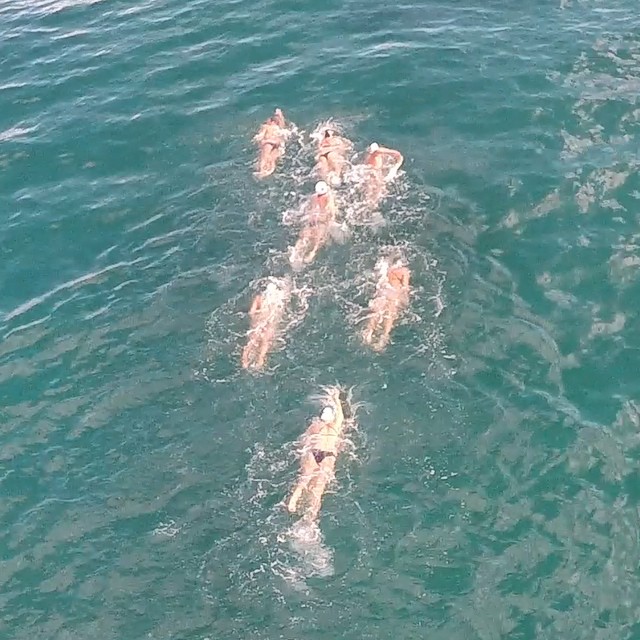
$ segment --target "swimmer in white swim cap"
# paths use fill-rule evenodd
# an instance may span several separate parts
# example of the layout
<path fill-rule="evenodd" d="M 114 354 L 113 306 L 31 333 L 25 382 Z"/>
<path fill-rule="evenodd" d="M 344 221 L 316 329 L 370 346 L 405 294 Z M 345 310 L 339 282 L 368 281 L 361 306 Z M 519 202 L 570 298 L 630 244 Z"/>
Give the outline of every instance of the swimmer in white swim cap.
<path fill-rule="evenodd" d="M 371 206 L 376 206 L 379 202 L 387 193 L 386 183 L 392 181 L 396 175 L 404 160 L 402 154 L 398 151 L 381 146 L 377 142 L 372 142 L 367 149 L 367 154 L 365 160 L 365 166 L 369 169 L 366 187 L 366 199 Z"/>
<path fill-rule="evenodd" d="M 244 369 L 250 369 L 261 370 L 265 365 L 267 355 L 273 345 L 280 326 L 287 298 L 282 289 L 276 282 L 270 281 L 265 288 L 263 292 L 256 295 L 249 310 L 250 327 L 247 333 L 247 342 L 243 350 L 241 358 L 241 364 Z"/>
<path fill-rule="evenodd" d="M 385 169 L 384 164 L 385 158 L 390 158 L 393 163 L 391 167 L 385 170 L 388 172 L 386 179 L 392 179 L 397 173 L 404 160 L 403 156 L 399 151 L 384 147 L 373 141 L 368 148 L 368 153 L 365 162 L 374 169 L 381 171 Z"/>
<path fill-rule="evenodd" d="M 326 195 L 328 192 L 328 186 L 326 182 L 322 181 L 318 181 L 315 186 L 315 193 L 320 196 Z"/>
<path fill-rule="evenodd" d="M 329 406 L 325 406 L 320 414 L 320 418 L 323 422 L 330 423 L 334 420 L 335 416 L 335 410 Z"/>
<path fill-rule="evenodd" d="M 296 244 L 291 251 L 290 260 L 293 267 L 297 269 L 303 265 L 312 263 L 319 250 L 329 240 L 329 226 L 335 223 L 337 210 L 333 193 L 325 181 L 319 181 L 315 186 L 315 193 L 308 199 L 304 226 L 301 230 Z"/>
<path fill-rule="evenodd" d="M 280 290 L 280 289 L 276 283 L 272 281 L 270 281 L 267 285 L 265 289 L 265 296 L 268 298 L 272 298 L 281 291 Z"/>
<path fill-rule="evenodd" d="M 334 129 L 327 127 L 324 132 L 318 144 L 318 148 L 316 156 L 316 170 L 320 177 L 335 186 L 341 183 L 342 174 L 347 162 L 347 155 L 353 146 L 349 140 L 342 136 Z"/>
<path fill-rule="evenodd" d="M 332 388 L 328 393 L 327 399 L 328 403 L 323 409 L 319 417 L 314 418 L 301 438 L 302 448 L 299 479 L 287 503 L 288 510 L 292 513 L 297 510 L 300 498 L 306 493 L 308 508 L 304 516 L 311 521 L 316 519 L 320 509 L 323 494 L 328 483 L 333 479 L 336 460 L 342 440 L 345 422 L 339 388 Z"/>

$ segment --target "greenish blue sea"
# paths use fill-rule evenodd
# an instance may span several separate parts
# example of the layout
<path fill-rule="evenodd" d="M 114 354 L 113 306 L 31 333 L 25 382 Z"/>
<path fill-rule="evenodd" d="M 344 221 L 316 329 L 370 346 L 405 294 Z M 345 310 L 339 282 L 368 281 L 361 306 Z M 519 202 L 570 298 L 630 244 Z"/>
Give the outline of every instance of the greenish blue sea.
<path fill-rule="evenodd" d="M 538 2 L 448 0 L 293 2 L 289 0 L 0 0 L 0 638 L 11 640 L 414 640 L 638 640 L 640 636 L 640 330 L 640 13 L 634 0 L 542 0 Z M 268 275 L 283 275 L 296 230 L 282 220 L 314 186 L 308 133 L 328 117 L 337 120 L 360 153 L 374 140 L 404 153 L 403 171 L 381 208 L 385 226 L 354 226 L 348 242 L 330 245 L 295 280 L 307 303 L 260 376 L 239 369 L 249 303 Z M 323 507 L 316 539 L 302 533 L 281 505 L 297 474 L 296 440 L 318 409 L 312 396 L 335 382 L 352 389 L 358 421 Z M 410 307 L 383 354 L 363 348 L 354 316 L 367 302 L 367 280 L 381 248 L 401 245 L 410 261 L 414 290 Z M 300 131 L 274 177 L 255 181 L 252 135 L 277 105 Z"/>

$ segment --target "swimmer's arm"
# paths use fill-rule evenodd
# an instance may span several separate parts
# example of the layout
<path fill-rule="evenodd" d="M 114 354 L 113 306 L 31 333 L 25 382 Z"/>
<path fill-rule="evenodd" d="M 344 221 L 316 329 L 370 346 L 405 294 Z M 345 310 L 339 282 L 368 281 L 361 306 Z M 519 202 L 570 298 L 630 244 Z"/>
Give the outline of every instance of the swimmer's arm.
<path fill-rule="evenodd" d="M 388 176 L 389 179 L 393 179 L 402 165 L 404 161 L 403 155 L 399 151 L 390 149 L 385 149 L 386 153 L 395 159 L 395 164 L 390 170 Z"/>
<path fill-rule="evenodd" d="M 252 316 L 259 311 L 262 307 L 262 296 L 259 295 L 255 297 L 249 310 L 249 315 Z"/>
<path fill-rule="evenodd" d="M 405 269 L 402 274 L 401 278 L 402 286 L 406 289 L 410 288 L 409 287 L 410 277 L 410 273 L 409 271 Z"/>
<path fill-rule="evenodd" d="M 336 415 L 335 422 L 339 427 L 341 430 L 344 422 L 344 415 L 341 401 L 339 395 L 339 391 L 335 398 L 335 407 Z"/>
<path fill-rule="evenodd" d="M 328 208 L 328 212 L 330 213 L 332 222 L 334 220 L 337 213 L 337 205 L 335 199 L 332 194 L 329 204 Z"/>
<path fill-rule="evenodd" d="M 340 389 L 336 387 L 329 392 L 329 396 L 333 403 L 336 415 L 335 420 L 335 425 L 341 425 L 344 419 L 341 397 L 341 393 Z"/>

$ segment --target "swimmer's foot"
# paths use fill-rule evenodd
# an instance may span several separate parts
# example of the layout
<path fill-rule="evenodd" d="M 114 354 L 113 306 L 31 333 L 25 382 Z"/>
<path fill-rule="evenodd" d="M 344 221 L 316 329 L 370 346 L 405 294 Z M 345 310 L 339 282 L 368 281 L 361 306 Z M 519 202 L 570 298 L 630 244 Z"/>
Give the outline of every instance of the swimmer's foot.
<path fill-rule="evenodd" d="M 374 344 L 372 344 L 372 348 L 377 352 L 381 352 L 385 349 L 389 342 L 389 338 L 387 337 L 382 337 Z"/>
<path fill-rule="evenodd" d="M 316 256 L 316 252 L 313 252 L 308 254 L 304 257 L 303 261 L 305 264 L 309 264 L 312 263 Z"/>
<path fill-rule="evenodd" d="M 254 172 L 254 176 L 258 179 L 262 179 L 270 176 L 274 173 L 275 169 L 275 168 L 271 169 L 263 170 L 258 170 Z"/>

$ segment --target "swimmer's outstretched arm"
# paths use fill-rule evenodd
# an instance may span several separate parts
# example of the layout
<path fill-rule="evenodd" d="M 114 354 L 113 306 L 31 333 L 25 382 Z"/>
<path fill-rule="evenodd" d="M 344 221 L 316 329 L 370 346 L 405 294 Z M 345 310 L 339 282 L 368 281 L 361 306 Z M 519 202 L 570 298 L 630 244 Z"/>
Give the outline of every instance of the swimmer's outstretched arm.
<path fill-rule="evenodd" d="M 330 395 L 334 405 L 335 412 L 334 427 L 339 431 L 341 430 L 344 422 L 344 416 L 341 398 L 340 397 L 340 391 L 337 387 L 331 390 Z"/>
<path fill-rule="evenodd" d="M 327 206 L 327 210 L 330 215 L 330 221 L 335 221 L 335 218 L 338 212 L 338 210 L 335 198 L 332 193 L 329 200 Z"/>
<path fill-rule="evenodd" d="M 400 168 L 403 163 L 403 160 L 401 156 L 401 159 L 397 162 L 395 166 L 391 168 L 388 174 L 387 179 L 389 180 L 393 180 L 396 176 Z"/>
<path fill-rule="evenodd" d="M 248 313 L 251 319 L 255 317 L 257 313 L 261 311 L 263 306 L 263 300 L 262 295 L 257 295 L 254 299 Z"/>
<path fill-rule="evenodd" d="M 400 278 L 403 289 L 407 290 L 409 289 L 410 273 L 408 269 L 404 268 L 401 273 Z"/>

